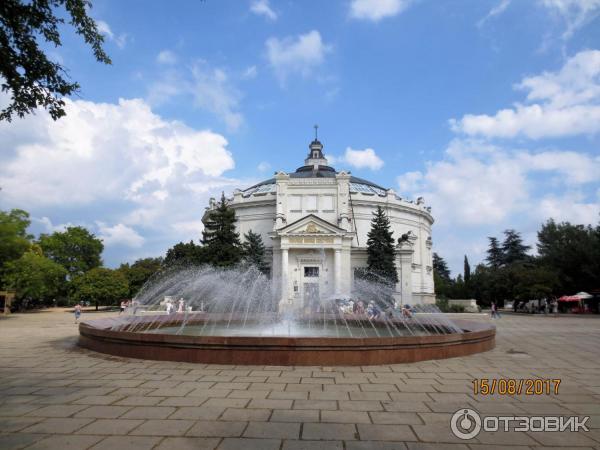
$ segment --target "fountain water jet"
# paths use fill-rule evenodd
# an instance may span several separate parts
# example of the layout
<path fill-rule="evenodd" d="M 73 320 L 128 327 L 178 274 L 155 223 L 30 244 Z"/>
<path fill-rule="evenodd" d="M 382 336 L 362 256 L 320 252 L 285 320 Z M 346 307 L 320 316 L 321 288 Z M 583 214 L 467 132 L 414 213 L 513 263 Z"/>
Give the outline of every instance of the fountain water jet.
<path fill-rule="evenodd" d="M 222 269 L 211 267 L 191 267 L 170 270 L 157 275 L 144 286 L 125 315 L 80 323 L 80 345 L 101 352 L 131 357 L 211 363 L 299 365 L 361 365 L 404 362 L 460 356 L 491 349 L 494 345 L 495 329 L 490 325 L 461 320 L 451 320 L 433 305 L 417 305 L 407 314 L 395 306 L 391 290 L 383 283 L 356 279 L 352 296 L 355 303 L 362 301 L 370 313 L 358 313 L 350 309 L 351 301 L 346 298 L 323 298 L 302 308 L 278 310 L 279 282 L 270 280 L 253 267 Z M 166 314 L 164 298 L 183 299 L 186 305 L 182 313 Z"/>

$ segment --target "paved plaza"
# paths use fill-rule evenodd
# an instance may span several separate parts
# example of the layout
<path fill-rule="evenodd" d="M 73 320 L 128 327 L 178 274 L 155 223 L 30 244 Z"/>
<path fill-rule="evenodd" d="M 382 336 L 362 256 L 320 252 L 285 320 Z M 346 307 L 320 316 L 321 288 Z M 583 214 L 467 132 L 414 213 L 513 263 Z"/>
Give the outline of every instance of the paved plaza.
<path fill-rule="evenodd" d="M 506 315 L 497 322 L 497 347 L 491 352 L 466 357 L 409 364 L 354 367 L 312 367 L 224 366 L 138 360 L 114 357 L 80 349 L 76 344 L 78 331 L 71 313 L 59 311 L 11 315 L 0 319 L 0 449 L 201 449 L 288 450 L 311 449 L 446 449 L 450 450 L 556 448 L 600 449 L 600 317 L 556 317 Z M 452 435 L 449 424 L 452 413 L 467 406 L 485 415 L 523 416 L 528 415 L 590 416 L 588 432 L 482 432 L 470 441 L 461 441 Z M 474 396 L 472 379 L 501 378 L 561 378 L 558 395 L 522 396 Z M 110 316 L 118 313 L 86 313 L 84 319 Z"/>

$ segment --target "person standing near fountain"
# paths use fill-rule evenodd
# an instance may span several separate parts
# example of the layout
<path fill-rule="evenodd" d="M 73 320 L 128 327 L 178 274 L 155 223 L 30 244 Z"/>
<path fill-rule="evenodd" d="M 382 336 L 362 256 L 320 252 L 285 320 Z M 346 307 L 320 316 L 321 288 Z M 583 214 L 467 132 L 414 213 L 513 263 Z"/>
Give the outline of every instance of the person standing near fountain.
<path fill-rule="evenodd" d="M 81 315 L 82 310 L 81 305 L 80 303 L 77 303 L 74 308 L 75 323 L 77 324 Z"/>
<path fill-rule="evenodd" d="M 184 312 L 184 308 L 185 302 L 183 298 L 180 298 L 177 312 L 179 313 L 183 313 Z"/>

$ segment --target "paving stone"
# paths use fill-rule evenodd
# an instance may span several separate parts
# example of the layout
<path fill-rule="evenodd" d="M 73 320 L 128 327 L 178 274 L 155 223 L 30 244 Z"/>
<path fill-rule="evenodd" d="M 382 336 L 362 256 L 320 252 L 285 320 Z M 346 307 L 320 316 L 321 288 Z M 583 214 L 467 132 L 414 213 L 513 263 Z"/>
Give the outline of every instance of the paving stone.
<path fill-rule="evenodd" d="M 344 445 L 342 441 L 318 441 L 296 440 L 287 440 L 284 441 L 282 450 L 343 450 Z"/>
<path fill-rule="evenodd" d="M 161 438 L 157 437 L 122 436 L 112 436 L 106 438 L 89 449 L 92 450 L 115 450 L 119 449 L 134 450 L 151 450 L 160 442 Z"/>
<path fill-rule="evenodd" d="M 14 434 L 0 434 L 0 449 L 9 450 L 18 450 L 27 447 L 35 442 L 45 438 L 47 436 L 43 434 L 36 434 L 16 433 Z"/>
<path fill-rule="evenodd" d="M 351 440 L 358 439 L 358 436 L 356 426 L 352 424 L 333 424 L 311 423 L 304 423 L 302 430 L 302 439 L 311 440 Z"/>
<path fill-rule="evenodd" d="M 278 439 L 262 439 L 232 438 L 224 438 L 217 450 L 279 450 L 281 446 L 281 441 Z"/>
<path fill-rule="evenodd" d="M 270 418 L 270 422 L 319 422 L 319 410 L 274 410 Z"/>
<path fill-rule="evenodd" d="M 128 434 L 132 435 L 163 436 L 182 436 L 190 429 L 195 422 L 192 420 L 167 419 L 163 420 L 148 420 L 133 430 Z"/>
<path fill-rule="evenodd" d="M 146 406 L 155 405 L 159 403 L 165 399 L 165 397 L 138 396 L 128 396 L 117 402 L 113 405 L 122 406 Z M 168 405 L 171 406 L 176 406 L 174 405 Z"/>
<path fill-rule="evenodd" d="M 393 442 L 371 441 L 347 441 L 346 444 L 346 450 L 406 450 L 406 443 L 400 442 Z"/>
<path fill-rule="evenodd" d="M 227 409 L 224 407 L 213 407 L 201 406 L 199 407 L 182 407 L 178 408 L 176 412 L 169 416 L 172 419 L 206 420 L 215 420 L 221 416 L 221 414 Z"/>
<path fill-rule="evenodd" d="M 359 411 L 379 411 L 383 410 L 382 402 L 378 401 L 340 401 L 339 404 L 340 410 Z"/>
<path fill-rule="evenodd" d="M 409 426 L 405 425 L 391 425 L 369 424 L 357 424 L 358 430 L 361 440 L 386 441 L 416 441 L 417 439 Z"/>
<path fill-rule="evenodd" d="M 220 420 L 233 421 L 268 421 L 271 414 L 271 409 L 253 409 L 233 408 L 229 408 L 220 416 Z"/>
<path fill-rule="evenodd" d="M 44 420 L 25 429 L 23 431 L 27 433 L 36 433 L 59 434 L 65 434 L 72 433 L 93 421 L 92 419 L 80 418 L 50 418 Z"/>
<path fill-rule="evenodd" d="M 338 410 L 338 402 L 333 400 L 295 400 L 293 404 L 293 409 L 306 409 L 329 410 Z"/>
<path fill-rule="evenodd" d="M 43 420 L 43 418 L 28 417 L 24 417 L 8 418 L 2 417 L 0 420 L 0 433 L 11 433 L 19 431 Z"/>
<path fill-rule="evenodd" d="M 370 412 L 369 414 L 373 423 L 376 424 L 422 424 L 423 420 L 415 413 L 403 412 Z M 446 422 L 448 420 L 447 414 L 445 415 Z"/>
<path fill-rule="evenodd" d="M 370 417 L 367 412 L 361 411 L 348 411 L 341 410 L 337 411 L 321 411 L 321 422 L 344 423 L 371 423 Z"/>
<path fill-rule="evenodd" d="M 36 442 L 27 448 L 31 450 L 54 450 L 58 449 L 63 450 L 77 450 L 86 449 L 90 447 L 103 439 L 106 436 L 63 435 L 52 435 L 54 436 L 49 436 Z"/>
<path fill-rule="evenodd" d="M 202 438 L 180 437 L 167 437 L 154 449 L 159 450 L 212 450 L 216 448 L 221 440 L 218 438 Z"/>
<path fill-rule="evenodd" d="M 94 421 L 88 425 L 78 430 L 76 434 L 114 435 L 125 435 L 145 421 L 141 420 L 119 419 L 100 419 Z"/>
<path fill-rule="evenodd" d="M 294 400 L 277 399 L 279 400 L 271 399 L 252 399 L 246 408 L 278 409 L 291 409 Z"/>
<path fill-rule="evenodd" d="M 165 419 L 176 411 L 176 408 L 172 407 L 154 406 L 147 406 L 142 407 L 134 407 L 122 416 L 122 418 L 127 419 Z"/>
<path fill-rule="evenodd" d="M 261 438 L 297 439 L 300 437 L 300 423 L 287 423 L 265 422 L 250 422 L 243 435 L 244 437 Z"/>
<path fill-rule="evenodd" d="M 91 418 L 95 418 L 110 419 L 119 417 L 131 409 L 131 407 L 125 406 L 92 406 L 75 414 L 75 417 Z"/>
<path fill-rule="evenodd" d="M 247 422 L 230 422 L 222 421 L 224 422 L 208 421 L 198 421 L 187 433 L 188 436 L 208 437 L 240 437 L 247 426 Z"/>

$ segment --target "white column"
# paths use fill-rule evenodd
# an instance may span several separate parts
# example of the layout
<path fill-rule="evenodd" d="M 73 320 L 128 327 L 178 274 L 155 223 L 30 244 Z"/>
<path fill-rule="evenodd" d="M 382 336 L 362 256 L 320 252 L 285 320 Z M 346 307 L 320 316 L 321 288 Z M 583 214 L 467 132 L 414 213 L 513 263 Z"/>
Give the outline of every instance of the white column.
<path fill-rule="evenodd" d="M 281 297 L 281 302 L 287 303 L 289 299 L 288 274 L 288 248 L 281 248 L 281 290 L 282 288 Z"/>
<path fill-rule="evenodd" d="M 334 249 L 334 282 L 335 294 L 341 294 L 341 286 L 342 266 L 341 249 Z"/>

